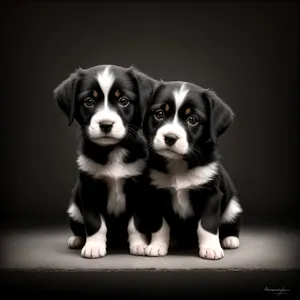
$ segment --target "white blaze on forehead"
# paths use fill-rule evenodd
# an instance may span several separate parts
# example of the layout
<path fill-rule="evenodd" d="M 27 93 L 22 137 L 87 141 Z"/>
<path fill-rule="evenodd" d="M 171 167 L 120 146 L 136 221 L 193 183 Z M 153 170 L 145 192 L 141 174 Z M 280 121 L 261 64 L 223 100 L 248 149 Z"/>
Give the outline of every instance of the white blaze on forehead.
<path fill-rule="evenodd" d="M 176 89 L 173 91 L 173 95 L 175 100 L 176 111 L 174 120 L 178 118 L 177 117 L 178 111 L 184 101 L 184 100 L 186 96 L 189 91 L 186 87 L 185 83 L 183 83 L 180 89 Z"/>
<path fill-rule="evenodd" d="M 115 78 L 114 74 L 111 71 L 109 66 L 105 68 L 103 72 L 97 74 L 97 79 L 101 89 L 104 95 L 104 107 L 105 109 L 108 108 L 108 95 L 111 88 L 114 82 Z"/>

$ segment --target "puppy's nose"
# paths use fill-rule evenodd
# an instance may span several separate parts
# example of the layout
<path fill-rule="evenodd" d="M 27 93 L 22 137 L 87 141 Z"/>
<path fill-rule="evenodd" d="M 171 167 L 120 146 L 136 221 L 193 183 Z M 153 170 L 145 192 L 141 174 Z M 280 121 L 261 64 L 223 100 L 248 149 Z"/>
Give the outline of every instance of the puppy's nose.
<path fill-rule="evenodd" d="M 101 132 L 102 131 L 105 133 L 109 133 L 111 130 L 113 126 L 113 123 L 112 122 L 108 122 L 104 121 L 106 122 L 102 122 L 98 125 L 100 125 Z"/>
<path fill-rule="evenodd" d="M 175 143 L 178 139 L 178 137 L 176 135 L 172 134 L 167 134 L 169 135 L 165 135 L 164 138 L 166 145 L 170 147 L 171 146 L 175 144 Z"/>

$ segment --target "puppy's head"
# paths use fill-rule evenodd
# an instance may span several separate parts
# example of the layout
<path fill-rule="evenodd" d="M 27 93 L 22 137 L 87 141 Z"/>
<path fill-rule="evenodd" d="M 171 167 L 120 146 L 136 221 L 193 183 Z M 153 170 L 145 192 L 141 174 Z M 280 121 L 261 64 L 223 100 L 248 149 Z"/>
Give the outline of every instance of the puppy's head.
<path fill-rule="evenodd" d="M 144 125 L 144 132 L 148 139 L 153 150 L 164 157 L 171 159 L 181 159 L 193 154 L 202 155 L 201 149 L 205 144 L 210 143 L 216 146 L 218 138 L 227 130 L 233 120 L 234 115 L 231 109 L 213 91 L 205 89 L 193 84 L 180 82 L 161 82 L 157 89 L 153 92 L 148 109 L 145 116 Z"/>
<path fill-rule="evenodd" d="M 147 102 L 151 93 L 155 80 L 132 67 L 126 68 L 110 65 L 101 65 L 84 70 L 78 69 L 59 85 L 54 91 L 54 97 L 62 111 L 68 116 L 70 126 L 75 119 L 81 127 L 84 133 L 84 137 L 87 137 L 94 142 L 102 146 L 116 144 L 126 137 L 132 137 L 141 126 L 144 113 L 148 103 Z"/>

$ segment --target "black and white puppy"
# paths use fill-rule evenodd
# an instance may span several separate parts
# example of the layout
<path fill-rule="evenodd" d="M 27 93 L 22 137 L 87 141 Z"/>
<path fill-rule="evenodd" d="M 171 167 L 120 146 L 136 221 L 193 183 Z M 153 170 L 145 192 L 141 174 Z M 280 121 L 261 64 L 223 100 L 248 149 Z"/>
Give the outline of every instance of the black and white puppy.
<path fill-rule="evenodd" d="M 101 65 L 86 69 L 78 69 L 59 85 L 54 91 L 54 96 L 61 110 L 69 117 L 69 126 L 76 120 L 80 128 L 80 140 L 78 150 L 77 164 L 79 172 L 77 181 L 72 193 L 71 200 L 67 210 L 71 229 L 74 235 L 68 241 L 69 248 L 82 248 L 81 255 L 86 258 L 98 258 L 106 255 L 108 241 L 121 239 L 121 235 L 129 242 L 130 252 L 137 255 L 143 255 L 146 247 L 146 229 L 140 220 L 139 209 L 142 205 L 144 188 L 143 172 L 146 165 L 148 154 L 146 141 L 141 132 L 141 124 L 150 94 L 156 81 L 133 67 L 127 68 L 111 65 Z M 112 236 L 119 233 L 120 236 Z M 124 236 L 124 227 L 126 232 Z"/>
<path fill-rule="evenodd" d="M 170 236 L 183 241 L 194 238 L 199 247 L 199 254 L 201 258 L 212 259 L 221 259 L 224 255 L 223 248 L 239 248 L 239 238 L 242 210 L 236 189 L 226 170 L 221 164 L 218 149 L 218 139 L 228 128 L 234 119 L 234 115 L 230 107 L 226 104 L 211 90 L 202 88 L 194 84 L 177 81 L 161 83 L 153 93 L 148 110 L 146 111 L 143 128 L 144 133 L 148 140 L 150 152 L 149 165 L 149 177 L 152 187 L 152 218 L 152 236 L 150 245 L 146 248 L 146 254 L 150 256 L 160 256 L 168 254 Z"/>

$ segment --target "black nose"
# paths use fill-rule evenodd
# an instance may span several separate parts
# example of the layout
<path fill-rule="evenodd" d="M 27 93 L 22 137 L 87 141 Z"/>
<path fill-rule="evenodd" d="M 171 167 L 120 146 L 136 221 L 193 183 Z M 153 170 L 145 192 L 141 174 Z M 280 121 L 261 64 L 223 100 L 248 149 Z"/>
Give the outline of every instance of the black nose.
<path fill-rule="evenodd" d="M 164 140 L 165 138 L 165 142 L 167 146 L 171 146 L 175 144 L 175 143 L 178 139 L 179 138 L 175 135 L 171 134 L 167 135 L 165 135 Z"/>
<path fill-rule="evenodd" d="M 101 124 L 100 122 L 100 127 L 101 131 L 103 131 L 105 133 L 109 133 L 111 130 L 113 126 L 114 125 L 110 122 L 102 122 Z"/>

